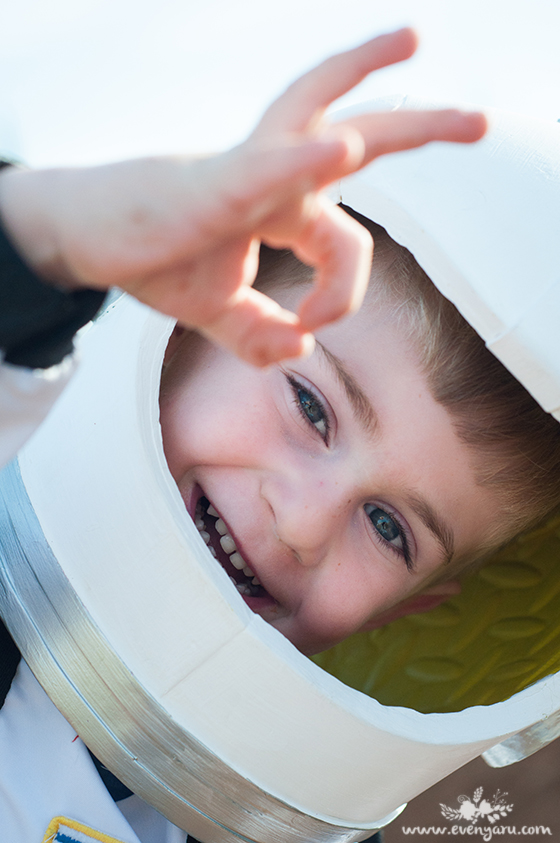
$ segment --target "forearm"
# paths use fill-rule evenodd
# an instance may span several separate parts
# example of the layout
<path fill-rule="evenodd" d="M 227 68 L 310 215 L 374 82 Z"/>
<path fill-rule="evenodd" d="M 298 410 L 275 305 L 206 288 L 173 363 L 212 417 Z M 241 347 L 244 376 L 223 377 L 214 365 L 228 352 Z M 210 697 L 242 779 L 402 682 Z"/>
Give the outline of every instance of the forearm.
<path fill-rule="evenodd" d="M 307 353 L 313 346 L 312 332 L 358 308 L 368 285 L 373 241 L 365 229 L 329 201 L 324 188 L 371 162 L 379 155 L 419 146 L 433 140 L 471 143 L 483 135 L 487 124 L 482 114 L 465 114 L 454 110 L 371 112 L 344 123 L 329 124 L 325 108 L 374 70 L 409 57 L 416 47 L 415 33 L 405 29 L 375 39 L 329 59 L 296 81 L 268 110 L 248 140 L 224 154 L 193 160 L 181 155 L 141 159 L 104 166 L 0 173 L 0 216 L 10 239 L 27 264 L 46 281 L 71 291 L 81 287 L 103 290 L 115 285 L 259 367 Z M 289 249 L 315 270 L 314 284 L 294 315 L 252 287 L 258 265 L 258 243 Z"/>
<path fill-rule="evenodd" d="M 45 223 L 41 222 L 33 192 L 26 188 L 19 190 L 25 181 L 15 168 L 4 167 L 0 172 L 0 219 L 4 225 L 0 229 L 0 347 L 6 362 L 31 368 L 47 368 L 58 363 L 72 351 L 72 339 L 77 330 L 94 316 L 104 300 L 104 292 L 88 290 L 67 290 L 54 286 L 43 277 L 39 277 L 41 255 L 46 256 L 48 236 Z"/>

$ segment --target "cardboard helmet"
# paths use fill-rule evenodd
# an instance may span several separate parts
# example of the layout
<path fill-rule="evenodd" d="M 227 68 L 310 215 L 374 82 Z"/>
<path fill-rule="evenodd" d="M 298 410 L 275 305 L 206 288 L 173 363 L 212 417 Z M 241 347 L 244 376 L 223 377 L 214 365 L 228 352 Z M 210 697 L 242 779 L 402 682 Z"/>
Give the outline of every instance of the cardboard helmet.
<path fill-rule="evenodd" d="M 479 699 L 458 711 L 414 706 L 414 694 L 385 704 L 344 683 L 296 651 L 289 642 L 250 611 L 204 543 L 187 512 L 165 462 L 158 419 L 158 393 L 162 360 L 173 322 L 125 296 L 103 314 L 81 340 L 82 365 L 50 416 L 2 477 L 1 612 L 22 653 L 42 685 L 88 746 L 124 783 L 175 823 L 205 841 L 349 841 L 364 839 L 395 816 L 406 801 L 482 752 L 523 754 L 519 747 L 538 722 L 550 738 L 560 705 L 560 678 L 536 645 L 556 633 L 546 624 L 516 641 L 532 650 L 514 659 L 538 664 L 537 672 L 527 669 L 514 693 L 482 706 Z M 337 199 L 385 227 L 393 238 L 411 250 L 423 268 L 545 410 L 560 418 L 560 281 L 556 225 L 560 215 L 560 127 L 495 113 L 488 137 L 472 147 L 439 144 L 381 159 L 337 188 Z M 456 686 L 462 679 L 428 650 L 410 657 L 424 662 L 424 687 L 433 675 Z M 554 560 L 548 559 L 533 585 L 549 583 Z M 485 682 L 492 686 L 496 663 L 487 665 Z M 534 567 L 519 560 L 513 578 Z M 380 108 L 408 106 L 406 100 L 380 103 Z M 406 660 L 397 660 L 398 641 L 391 652 L 406 675 Z M 337 655 L 324 662 L 337 671 Z M 502 571 L 506 592 L 513 581 Z"/>

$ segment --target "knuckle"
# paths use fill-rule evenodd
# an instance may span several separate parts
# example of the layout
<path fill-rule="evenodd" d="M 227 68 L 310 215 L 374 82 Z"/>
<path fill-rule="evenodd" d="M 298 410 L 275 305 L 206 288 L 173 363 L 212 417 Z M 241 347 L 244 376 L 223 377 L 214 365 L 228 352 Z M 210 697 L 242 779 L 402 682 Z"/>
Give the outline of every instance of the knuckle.
<path fill-rule="evenodd" d="M 363 251 L 368 253 L 373 254 L 374 242 L 373 238 L 371 234 L 365 227 L 358 223 L 358 227 L 355 233 L 356 239 L 359 246 Z"/>
<path fill-rule="evenodd" d="M 245 219 L 253 209 L 254 198 L 247 192 L 242 191 L 238 189 L 223 189 L 221 196 L 222 213 L 228 218 L 234 220 L 241 221 Z"/>

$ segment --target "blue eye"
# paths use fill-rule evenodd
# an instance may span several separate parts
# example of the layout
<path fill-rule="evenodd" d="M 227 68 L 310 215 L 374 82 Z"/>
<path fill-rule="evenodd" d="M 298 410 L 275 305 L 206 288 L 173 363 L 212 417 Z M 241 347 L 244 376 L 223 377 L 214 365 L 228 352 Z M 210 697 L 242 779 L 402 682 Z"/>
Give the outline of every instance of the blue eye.
<path fill-rule="evenodd" d="M 376 532 L 383 542 L 392 549 L 399 553 L 404 559 L 409 570 L 412 570 L 413 566 L 405 531 L 394 516 L 374 504 L 366 504 L 364 508 Z"/>
<path fill-rule="evenodd" d="M 286 376 L 294 393 L 298 408 L 303 417 L 314 429 L 318 431 L 323 440 L 328 444 L 329 431 L 330 429 L 328 417 L 323 405 L 312 391 L 289 375 Z"/>
<path fill-rule="evenodd" d="M 374 527 L 387 542 L 392 542 L 396 539 L 401 539 L 401 535 L 399 527 L 391 516 L 380 508 L 366 506 L 366 510 Z"/>

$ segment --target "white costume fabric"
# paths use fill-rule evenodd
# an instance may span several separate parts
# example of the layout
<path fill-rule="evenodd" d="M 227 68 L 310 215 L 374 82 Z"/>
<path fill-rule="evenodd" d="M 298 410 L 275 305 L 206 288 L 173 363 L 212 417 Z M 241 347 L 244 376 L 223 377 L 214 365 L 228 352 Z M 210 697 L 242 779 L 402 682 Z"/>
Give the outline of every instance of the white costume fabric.
<path fill-rule="evenodd" d="M 47 370 L 38 369 L 34 370 L 4 363 L 0 367 L 0 467 L 6 465 L 29 438 L 46 416 L 51 407 L 66 385 L 75 367 L 74 357 L 68 357 L 62 363 Z"/>
<path fill-rule="evenodd" d="M 0 714 L 0 839 L 14 843 L 41 843 L 52 819 L 61 815 L 125 843 L 185 843 L 186 835 L 135 795 L 115 804 L 102 781 L 85 746 L 45 693 L 23 660 Z"/>

